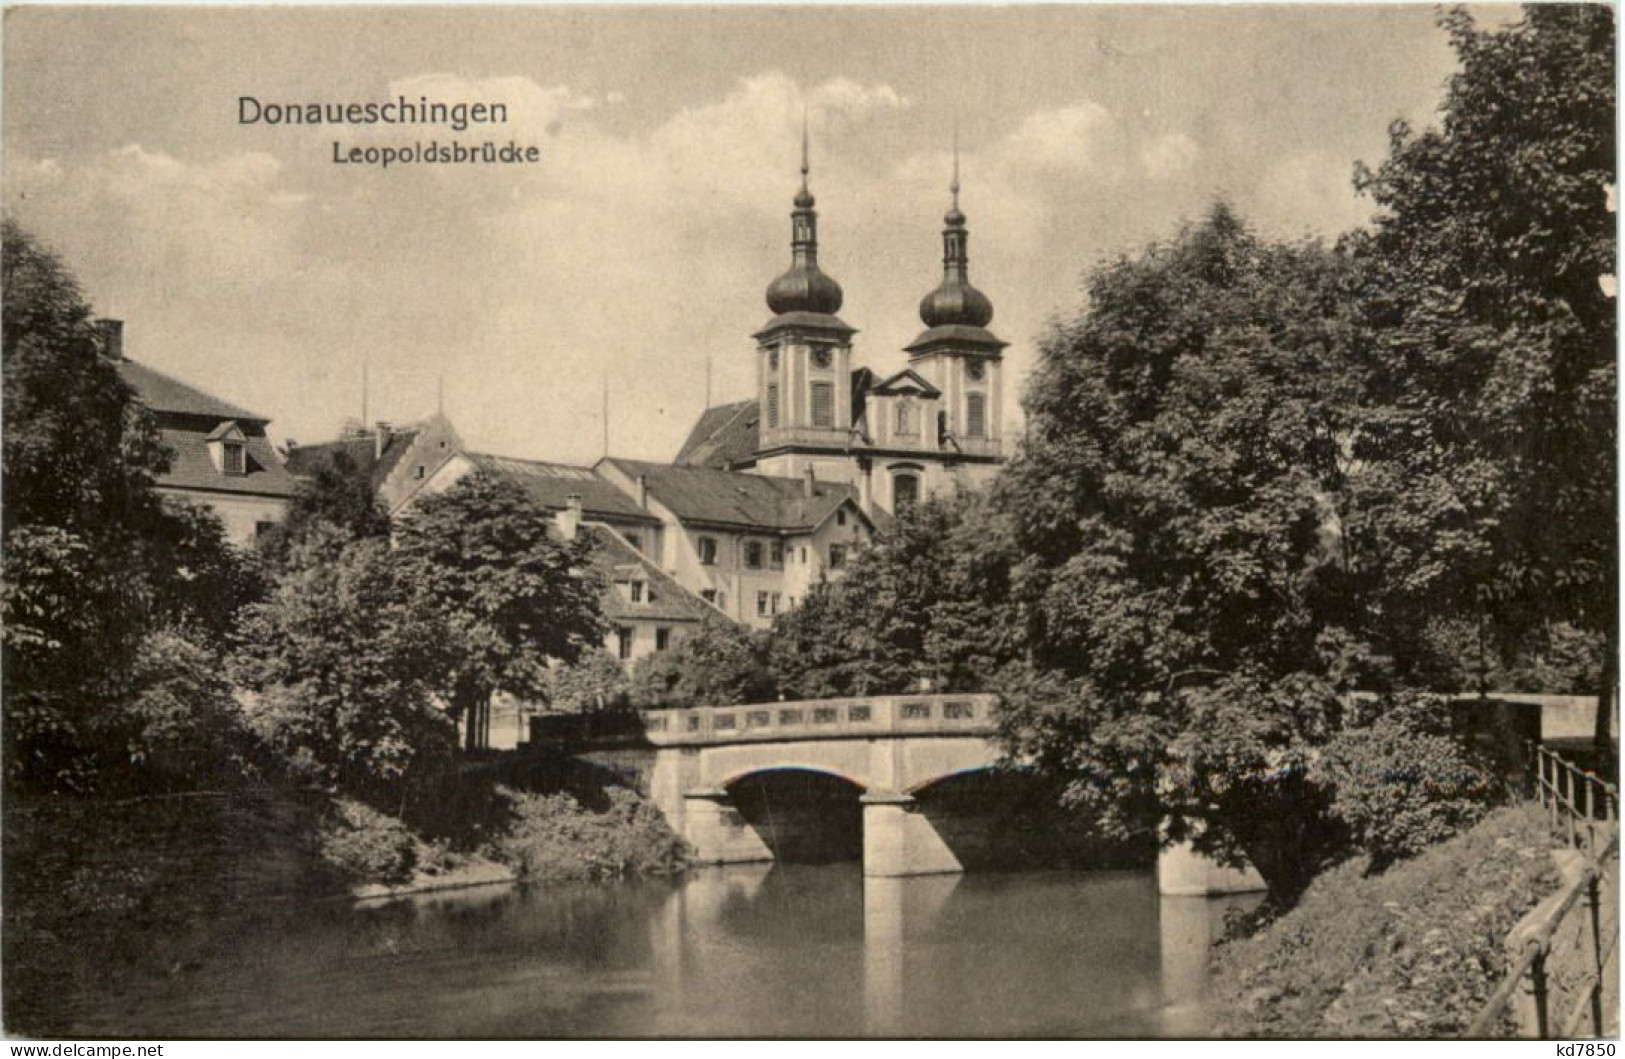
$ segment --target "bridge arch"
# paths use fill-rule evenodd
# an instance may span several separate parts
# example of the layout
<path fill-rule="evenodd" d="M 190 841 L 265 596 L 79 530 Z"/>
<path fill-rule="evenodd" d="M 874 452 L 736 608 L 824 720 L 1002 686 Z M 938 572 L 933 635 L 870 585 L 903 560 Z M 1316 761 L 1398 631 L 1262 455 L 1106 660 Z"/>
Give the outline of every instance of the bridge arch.
<path fill-rule="evenodd" d="M 828 769 L 783 766 L 756 769 L 737 775 L 722 785 L 729 803 L 743 825 L 751 830 L 775 861 L 814 863 L 861 859 L 863 847 L 863 798 L 865 788 L 849 776 Z"/>

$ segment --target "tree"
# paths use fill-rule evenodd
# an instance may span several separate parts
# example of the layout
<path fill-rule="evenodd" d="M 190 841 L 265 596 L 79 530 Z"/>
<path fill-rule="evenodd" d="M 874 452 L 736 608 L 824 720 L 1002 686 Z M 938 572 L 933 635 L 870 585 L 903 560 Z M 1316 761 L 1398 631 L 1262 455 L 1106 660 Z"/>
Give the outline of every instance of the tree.
<path fill-rule="evenodd" d="M 1020 655 L 1024 638 L 1021 612 L 1009 592 L 1013 542 L 1009 520 L 981 494 L 969 494 L 953 500 L 930 499 L 909 507 L 871 546 L 857 554 L 840 580 L 819 585 L 799 607 L 775 621 L 771 649 L 772 667 L 788 691 L 801 697 L 908 692 L 925 684 L 939 690 L 980 691 L 999 666 Z"/>
<path fill-rule="evenodd" d="M 404 799 L 410 777 L 430 771 L 455 745 L 455 731 L 432 699 L 435 677 L 452 663 L 451 645 L 437 621 L 420 606 L 414 586 L 385 539 L 345 540 L 339 529 L 328 526 L 292 547 L 284 570 L 266 601 L 249 606 L 234 676 L 254 695 L 246 712 L 250 726 L 296 776 L 336 785 L 364 797 Z"/>
<path fill-rule="evenodd" d="M 169 627 L 190 629 L 211 645 L 229 634 L 237 604 L 258 590 L 252 569 L 225 543 L 218 519 L 189 507 L 165 505 L 152 486 L 170 460 L 152 419 L 123 380 L 98 339 L 89 308 L 66 266 L 9 219 L 3 227 L 3 358 L 6 425 L 0 463 L 3 467 L 5 579 L 3 588 L 6 770 L 11 783 L 44 788 L 90 788 L 100 773 L 132 765 L 130 718 L 124 707 L 142 688 L 131 683 L 152 637 Z"/>
<path fill-rule="evenodd" d="M 1404 615 L 1384 615 L 1379 567 L 1361 558 L 1374 544 L 1357 516 L 1350 449 L 1357 444 L 1360 379 L 1350 360 L 1346 262 L 1318 244 L 1273 245 L 1257 238 L 1222 204 L 1173 242 L 1098 268 L 1089 279 L 1087 311 L 1048 336 L 1026 395 L 1028 438 L 999 485 L 999 503 L 1015 517 L 1015 546 L 1024 556 L 1012 577 L 1014 593 L 1027 604 L 1036 673 L 1011 683 L 1006 737 L 1012 751 L 1070 779 L 1070 798 L 1125 837 L 1158 829 L 1230 860 L 1246 854 L 1280 902 L 1290 903 L 1342 841 L 1309 765 L 1340 725 L 1344 691 L 1385 679 L 1375 648 Z"/>
<path fill-rule="evenodd" d="M 630 696 L 634 706 L 670 706 L 724 705 L 771 700 L 778 692 L 778 685 L 768 661 L 768 636 L 723 618 L 707 618 L 696 632 L 680 639 L 671 650 L 646 656 L 636 664 L 630 678 Z"/>
<path fill-rule="evenodd" d="M 620 661 L 605 650 L 586 653 L 574 664 L 557 667 L 549 673 L 547 699 L 553 710 L 574 713 L 603 713 L 625 705 L 629 686 L 628 674 Z"/>
<path fill-rule="evenodd" d="M 259 539 L 259 549 L 274 563 L 284 562 L 290 550 L 328 527 L 341 530 L 337 537 L 326 535 L 328 540 L 349 540 L 388 536 L 391 528 L 389 516 L 378 499 L 370 477 L 342 450 L 318 465 L 312 475 L 302 481 L 285 517 Z"/>
<path fill-rule="evenodd" d="M 1386 413 L 1370 430 L 1385 459 L 1418 497 L 1453 510 L 1452 554 L 1440 563 L 1422 547 L 1410 569 L 1434 595 L 1473 621 L 1490 649 L 1511 657 L 1532 628 L 1565 621 L 1606 640 L 1597 677 L 1599 736 L 1605 742 L 1618 656 L 1616 493 L 1615 121 L 1614 13 L 1608 5 L 1529 5 L 1519 22 L 1486 32 L 1461 8 L 1440 16 L 1462 63 L 1447 89 L 1441 126 L 1418 133 L 1402 122 L 1391 127 L 1389 157 L 1374 171 L 1360 167 L 1356 184 L 1382 208 L 1371 229 L 1350 241 L 1362 267 L 1361 305 L 1373 348 L 1372 385 Z"/>
<path fill-rule="evenodd" d="M 452 717 L 466 722 L 466 744 L 471 749 L 484 745 L 492 695 L 499 691 L 533 701 L 547 694 L 549 661 L 572 662 L 602 642 L 607 629 L 599 604 L 599 585 L 587 572 L 587 541 L 564 541 L 549 533 L 550 517 L 516 485 L 501 477 L 476 472 L 444 492 L 423 498 L 397 523 L 395 557 L 403 575 L 415 588 L 417 605 L 442 628 L 450 661 L 437 676 L 437 690 L 451 706 Z"/>

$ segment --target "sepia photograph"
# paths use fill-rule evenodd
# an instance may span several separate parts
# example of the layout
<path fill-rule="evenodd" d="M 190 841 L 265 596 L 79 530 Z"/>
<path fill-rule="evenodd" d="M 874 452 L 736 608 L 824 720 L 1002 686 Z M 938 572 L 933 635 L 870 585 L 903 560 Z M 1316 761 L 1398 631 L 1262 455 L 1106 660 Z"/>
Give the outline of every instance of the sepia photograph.
<path fill-rule="evenodd" d="M 1531 1041 L 1606 1057 L 1619 1037 L 1617 12 L 1613 3 L 1429 4 L 9 5 L 3 10 L 0 475 L 0 1024 L 13 1055 L 186 1058 L 186 1042 L 856 1040 Z"/>

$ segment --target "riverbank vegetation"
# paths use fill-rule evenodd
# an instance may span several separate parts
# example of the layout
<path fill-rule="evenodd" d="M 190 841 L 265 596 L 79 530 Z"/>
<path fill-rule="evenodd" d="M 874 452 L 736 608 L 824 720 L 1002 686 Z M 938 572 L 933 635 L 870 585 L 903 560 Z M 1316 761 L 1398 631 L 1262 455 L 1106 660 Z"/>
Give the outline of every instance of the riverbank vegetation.
<path fill-rule="evenodd" d="M 552 665 L 577 659 L 603 639 L 595 587 L 573 573 L 585 565 L 580 545 L 548 535 L 546 513 L 503 483 L 472 475 L 395 527 L 353 474 L 322 474 L 303 488 L 285 522 L 256 549 L 234 547 L 211 512 L 159 496 L 153 483 L 170 461 L 152 422 L 105 352 L 74 278 L 56 257 L 8 220 L 4 232 L 4 613 L 5 943 L 8 1027 L 45 1032 L 27 1013 L 68 977 L 95 975 L 86 953 L 128 961 L 154 960 L 153 937 L 178 967 L 211 942 L 209 924 L 286 904 L 513 877 L 538 881 L 674 871 L 687 856 L 681 842 L 637 795 L 604 777 L 541 762 L 530 777 L 502 777 L 457 754 L 457 729 L 478 730 L 496 693 L 542 694 Z"/>
<path fill-rule="evenodd" d="M 1296 907 L 1254 935 L 1219 946 L 1212 981 L 1215 1027 L 1219 1035 L 1280 1039 L 1370 1037 L 1444 1038 L 1461 1035 L 1508 971 L 1507 935 L 1520 918 L 1559 886 L 1546 815 L 1531 805 L 1497 810 L 1476 826 L 1380 873 L 1373 858 L 1357 857 L 1319 876 Z"/>

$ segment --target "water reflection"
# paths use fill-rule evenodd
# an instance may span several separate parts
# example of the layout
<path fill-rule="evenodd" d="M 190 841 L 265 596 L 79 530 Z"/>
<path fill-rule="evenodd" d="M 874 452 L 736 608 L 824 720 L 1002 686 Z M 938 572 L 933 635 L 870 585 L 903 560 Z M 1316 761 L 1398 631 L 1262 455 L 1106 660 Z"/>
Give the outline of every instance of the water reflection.
<path fill-rule="evenodd" d="M 766 864 L 696 872 L 684 882 L 469 892 L 362 910 L 320 908 L 277 919 L 221 925 L 199 965 L 162 977 L 104 972 L 64 999 L 58 1030 L 75 1036 L 428 1037 L 674 1036 L 1181 1036 L 1199 1034 L 1207 950 L 1232 899 L 1159 898 L 1151 872 L 1043 872 L 865 880 L 856 865 L 778 866 Z"/>

